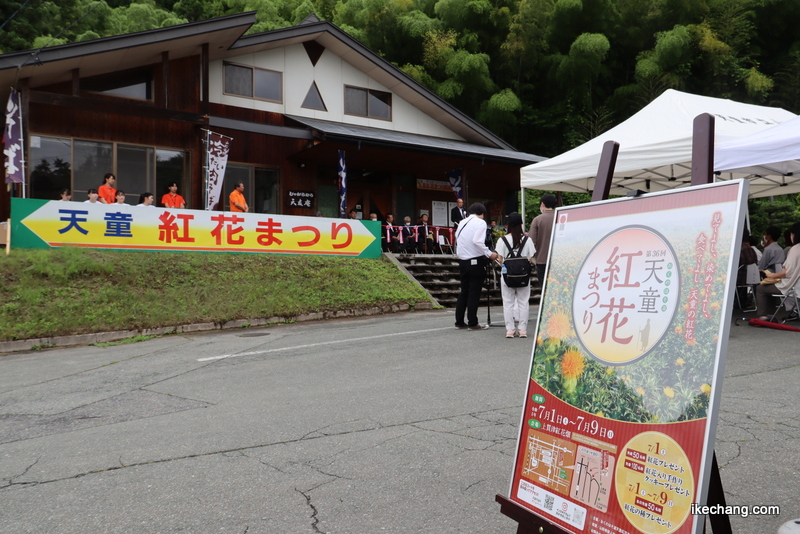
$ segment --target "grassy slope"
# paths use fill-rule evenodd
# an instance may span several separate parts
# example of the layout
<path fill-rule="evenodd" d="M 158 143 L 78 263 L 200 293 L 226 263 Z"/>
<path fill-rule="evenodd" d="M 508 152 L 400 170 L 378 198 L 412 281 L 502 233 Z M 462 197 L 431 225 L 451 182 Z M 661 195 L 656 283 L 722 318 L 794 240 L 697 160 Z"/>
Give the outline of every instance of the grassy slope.
<path fill-rule="evenodd" d="M 203 322 L 279 316 L 289 317 L 304 313 L 361 308 L 394 303 L 414 303 L 428 298 L 426 293 L 413 283 L 390 262 L 383 258 L 374 260 L 330 257 L 263 255 L 148 253 L 74 249 L 14 250 L 9 256 L 0 256 L 0 341 L 125 329 L 146 328 Z"/>

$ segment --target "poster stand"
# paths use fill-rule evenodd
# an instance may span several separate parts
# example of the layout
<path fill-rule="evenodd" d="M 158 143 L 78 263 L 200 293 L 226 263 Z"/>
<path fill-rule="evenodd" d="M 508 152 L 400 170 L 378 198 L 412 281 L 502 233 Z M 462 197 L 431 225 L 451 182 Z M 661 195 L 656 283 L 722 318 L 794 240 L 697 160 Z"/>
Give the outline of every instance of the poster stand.
<path fill-rule="evenodd" d="M 693 126 L 692 173 L 691 186 L 713 183 L 713 167 L 714 117 L 707 113 L 696 116 Z M 501 506 L 501 513 L 518 522 L 517 534 L 569 534 L 564 530 L 500 494 L 496 494 L 495 499 Z M 606 200 L 609 194 L 619 148 L 619 144 L 613 141 L 607 141 L 603 147 L 591 202 Z M 724 509 L 726 502 L 715 451 L 712 457 L 708 495 L 706 502 L 708 506 L 718 506 Z M 727 514 L 715 514 L 707 516 L 713 534 L 732 534 L 730 519 Z M 707 532 L 704 524 L 703 533 Z"/>

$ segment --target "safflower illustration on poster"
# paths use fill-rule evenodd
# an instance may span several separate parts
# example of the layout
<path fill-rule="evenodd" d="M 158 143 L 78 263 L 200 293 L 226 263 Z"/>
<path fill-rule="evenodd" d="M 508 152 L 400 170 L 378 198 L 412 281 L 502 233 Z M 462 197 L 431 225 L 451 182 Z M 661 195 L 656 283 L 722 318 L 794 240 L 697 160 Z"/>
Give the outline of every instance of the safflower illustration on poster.
<path fill-rule="evenodd" d="M 691 515 L 691 503 L 705 503 L 716 425 L 716 416 L 729 323 L 728 319 L 747 193 L 746 182 L 731 182 L 557 209 L 546 281 L 542 297 L 509 498 L 571 533 L 665 534 L 699 532 L 705 520 Z"/>

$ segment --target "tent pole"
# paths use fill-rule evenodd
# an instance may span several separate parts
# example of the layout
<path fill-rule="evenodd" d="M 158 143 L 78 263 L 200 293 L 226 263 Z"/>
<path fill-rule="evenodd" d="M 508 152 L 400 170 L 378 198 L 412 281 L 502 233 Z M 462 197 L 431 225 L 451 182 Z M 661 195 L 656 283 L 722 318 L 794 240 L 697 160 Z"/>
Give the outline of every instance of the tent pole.
<path fill-rule="evenodd" d="M 694 118 L 693 125 L 692 158 L 691 176 L 692 174 L 691 186 L 713 183 L 714 159 L 714 148 L 715 120 L 714 116 L 708 113 L 703 113 Z"/>
<path fill-rule="evenodd" d="M 598 171 L 592 196 L 592 202 L 608 199 L 620 144 L 610 139 L 604 143 L 599 164 Z"/>

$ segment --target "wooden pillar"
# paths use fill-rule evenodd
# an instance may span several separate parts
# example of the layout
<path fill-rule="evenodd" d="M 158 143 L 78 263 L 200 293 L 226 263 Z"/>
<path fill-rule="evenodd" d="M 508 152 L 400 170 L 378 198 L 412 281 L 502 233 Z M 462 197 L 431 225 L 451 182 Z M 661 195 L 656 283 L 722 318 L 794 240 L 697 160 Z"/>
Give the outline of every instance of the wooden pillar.
<path fill-rule="evenodd" d="M 28 163 L 30 159 L 30 78 L 23 78 L 19 83 L 20 105 L 22 116 L 22 129 L 24 152 L 24 157 L 22 162 L 23 170 L 23 180 L 22 184 L 15 184 L 18 193 L 16 196 L 26 198 L 30 196 L 28 191 L 29 181 L 29 174 L 30 168 Z"/>
<path fill-rule="evenodd" d="M 203 43 L 201 50 L 201 93 L 200 97 L 201 109 L 199 112 L 207 116 L 210 110 L 209 103 L 209 43 Z"/>
<path fill-rule="evenodd" d="M 168 50 L 161 53 L 161 71 L 162 77 L 160 103 L 161 107 L 168 109 L 169 107 L 169 98 L 168 100 L 169 92 L 169 54 Z"/>

